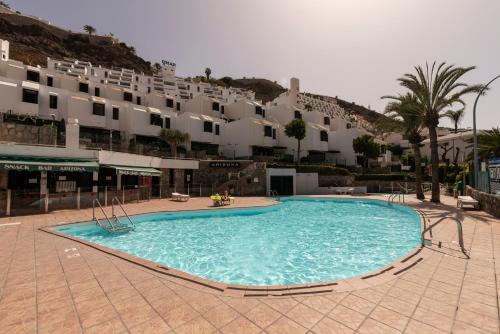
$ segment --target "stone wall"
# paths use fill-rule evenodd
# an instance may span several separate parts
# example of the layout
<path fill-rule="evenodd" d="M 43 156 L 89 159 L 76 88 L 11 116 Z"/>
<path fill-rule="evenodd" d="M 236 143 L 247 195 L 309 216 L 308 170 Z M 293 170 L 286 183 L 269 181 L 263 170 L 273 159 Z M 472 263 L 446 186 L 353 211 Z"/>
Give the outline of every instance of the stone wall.
<path fill-rule="evenodd" d="M 57 128 L 52 128 L 48 126 L 40 126 L 28 125 L 16 123 L 8 123 L 0 122 L 0 141 L 13 142 L 29 144 L 37 144 L 50 145 L 54 144 L 54 138 L 57 134 Z"/>
<path fill-rule="evenodd" d="M 255 162 L 248 160 L 236 160 L 224 161 L 231 163 L 237 162 L 239 166 L 235 167 L 230 166 L 224 167 L 215 167 L 210 165 L 216 161 L 211 160 L 199 161 L 199 170 L 193 170 L 193 181 L 196 187 L 202 186 L 204 193 L 220 192 L 229 189 L 235 194 L 240 195 L 265 195 L 266 184 L 265 168 L 252 168 Z M 230 173 L 232 174 L 232 179 L 228 178 Z"/>
<path fill-rule="evenodd" d="M 497 196 L 478 191 L 467 185 L 466 190 L 466 195 L 470 196 L 479 201 L 481 209 L 497 218 L 500 218 L 500 196 Z"/>

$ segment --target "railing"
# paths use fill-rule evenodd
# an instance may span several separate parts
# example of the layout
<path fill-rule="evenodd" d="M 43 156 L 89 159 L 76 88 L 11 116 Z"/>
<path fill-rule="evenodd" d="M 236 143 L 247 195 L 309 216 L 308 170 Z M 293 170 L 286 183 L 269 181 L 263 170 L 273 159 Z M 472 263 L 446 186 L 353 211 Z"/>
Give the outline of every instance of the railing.
<path fill-rule="evenodd" d="M 404 204 L 405 202 L 405 194 L 398 191 L 396 191 L 389 195 L 388 200 L 388 204 L 394 203 L 394 202 L 397 196 L 398 200 L 398 202 L 401 203 L 401 197 L 403 201 Z"/>
<path fill-rule="evenodd" d="M 120 201 L 117 197 L 114 197 L 112 200 L 112 215 L 118 222 L 119 220 L 115 213 L 115 203 L 117 204 L 125 215 L 133 229 L 135 229 L 135 225 L 123 207 L 121 202 Z"/>
<path fill-rule="evenodd" d="M 422 247 L 426 247 L 426 241 L 430 241 L 432 244 L 432 241 L 430 240 L 425 239 L 425 234 L 428 230 L 430 233 L 431 239 L 432 237 L 432 228 L 444 221 L 448 219 L 450 219 L 456 222 L 459 241 L 459 245 L 462 253 L 469 259 L 470 257 L 467 253 L 466 249 L 465 248 L 463 236 L 463 229 L 462 222 L 457 218 L 453 216 L 446 216 L 441 218 L 436 222 L 430 225 L 425 228 L 424 229 L 421 234 L 421 239 Z M 439 242 L 439 245 L 441 245 L 441 242 Z"/>
<path fill-rule="evenodd" d="M 279 202 L 280 198 L 280 197 L 277 191 L 275 190 L 271 190 L 270 194 L 271 196 L 274 200 L 278 200 Z"/>
<path fill-rule="evenodd" d="M 98 225 L 102 228 L 109 231 L 112 230 L 114 230 L 114 226 L 113 224 L 105 212 L 98 199 L 94 199 L 93 202 L 93 216 L 92 220 L 95 220 L 97 225 Z M 108 223 L 108 226 L 104 226 L 97 217 L 95 213 L 95 205 L 97 204 L 105 218 Z"/>

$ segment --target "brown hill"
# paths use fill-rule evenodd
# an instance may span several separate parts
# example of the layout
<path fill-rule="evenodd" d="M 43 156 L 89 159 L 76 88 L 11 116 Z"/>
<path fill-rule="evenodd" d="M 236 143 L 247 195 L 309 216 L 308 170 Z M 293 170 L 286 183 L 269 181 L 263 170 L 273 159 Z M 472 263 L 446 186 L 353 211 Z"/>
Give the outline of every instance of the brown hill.
<path fill-rule="evenodd" d="M 79 33 L 75 33 L 56 27 L 38 19 L 17 14 L 0 13 L 0 39 L 7 39 L 10 43 L 10 53 L 12 58 L 34 66 L 38 65 L 46 66 L 46 57 L 59 58 L 75 58 L 80 60 L 89 61 L 93 64 L 108 67 L 124 67 L 147 73 L 151 73 L 151 64 L 135 54 L 135 49 L 117 41 L 111 37 L 105 36 L 91 36 Z"/>

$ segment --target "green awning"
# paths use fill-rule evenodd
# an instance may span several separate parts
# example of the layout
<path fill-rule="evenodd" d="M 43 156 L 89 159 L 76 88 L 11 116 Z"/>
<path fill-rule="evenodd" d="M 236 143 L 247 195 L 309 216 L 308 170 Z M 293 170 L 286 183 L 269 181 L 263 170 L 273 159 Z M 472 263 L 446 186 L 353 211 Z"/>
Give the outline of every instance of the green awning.
<path fill-rule="evenodd" d="M 143 167 L 122 166 L 108 165 L 104 167 L 112 168 L 116 169 L 117 175 L 126 175 L 147 176 L 161 176 L 161 171 L 158 170 L 153 168 Z"/>
<path fill-rule="evenodd" d="M 65 158 L 39 157 L 31 156 L 0 156 L 0 169 L 6 170 L 27 171 L 49 171 L 72 172 L 93 172 L 98 170 L 99 166 L 96 160 L 84 160 Z"/>

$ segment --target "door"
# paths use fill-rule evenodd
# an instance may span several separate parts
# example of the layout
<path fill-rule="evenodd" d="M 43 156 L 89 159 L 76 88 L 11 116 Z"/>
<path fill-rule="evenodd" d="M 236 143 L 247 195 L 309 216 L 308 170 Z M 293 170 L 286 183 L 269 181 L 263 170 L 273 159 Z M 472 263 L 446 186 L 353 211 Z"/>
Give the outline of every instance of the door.
<path fill-rule="evenodd" d="M 277 191 L 280 196 L 289 196 L 294 195 L 293 182 L 293 176 L 271 176 L 270 178 L 271 188 L 270 186 L 271 191 Z"/>

